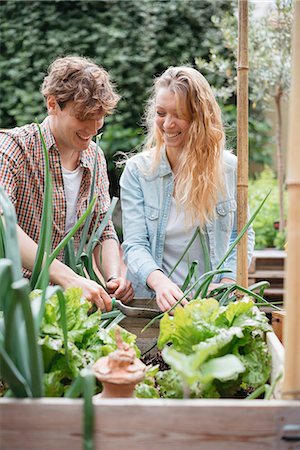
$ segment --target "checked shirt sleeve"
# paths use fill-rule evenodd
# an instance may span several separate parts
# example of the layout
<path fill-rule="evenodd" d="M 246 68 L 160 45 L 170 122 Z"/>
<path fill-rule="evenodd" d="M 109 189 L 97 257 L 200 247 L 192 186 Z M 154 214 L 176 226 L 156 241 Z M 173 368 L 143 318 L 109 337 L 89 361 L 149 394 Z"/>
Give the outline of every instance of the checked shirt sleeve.
<path fill-rule="evenodd" d="M 0 132 L 0 184 L 5 190 L 7 194 L 14 205 L 16 205 L 17 199 L 17 195 L 19 175 L 19 171 L 22 164 L 23 157 L 21 149 L 16 141 L 9 135 L 3 132 Z"/>

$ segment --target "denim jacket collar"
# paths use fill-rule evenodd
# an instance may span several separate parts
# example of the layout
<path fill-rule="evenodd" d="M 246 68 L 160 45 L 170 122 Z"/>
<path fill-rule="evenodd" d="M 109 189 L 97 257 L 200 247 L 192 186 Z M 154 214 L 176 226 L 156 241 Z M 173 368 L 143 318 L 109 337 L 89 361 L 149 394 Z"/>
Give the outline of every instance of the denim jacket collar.
<path fill-rule="evenodd" d="M 145 175 L 145 178 L 150 181 L 155 179 L 158 177 L 163 177 L 169 174 L 172 174 L 172 170 L 169 162 L 167 157 L 165 145 L 161 150 L 161 158 L 158 166 L 155 170 L 155 171 L 150 173 L 150 174 Z"/>

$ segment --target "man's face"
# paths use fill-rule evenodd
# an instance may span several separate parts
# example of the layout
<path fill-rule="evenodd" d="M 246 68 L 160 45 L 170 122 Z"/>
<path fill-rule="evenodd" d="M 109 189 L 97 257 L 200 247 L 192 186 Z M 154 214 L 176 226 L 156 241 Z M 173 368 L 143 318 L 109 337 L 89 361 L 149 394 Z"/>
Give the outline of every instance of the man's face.
<path fill-rule="evenodd" d="M 72 151 L 79 152 L 87 149 L 92 139 L 104 125 L 104 113 L 97 114 L 86 120 L 81 120 L 75 117 L 74 112 L 74 106 L 73 102 L 69 102 L 62 110 L 57 103 L 53 112 L 48 108 L 51 120 L 51 130 L 55 138 L 59 151 L 65 152 Z"/>

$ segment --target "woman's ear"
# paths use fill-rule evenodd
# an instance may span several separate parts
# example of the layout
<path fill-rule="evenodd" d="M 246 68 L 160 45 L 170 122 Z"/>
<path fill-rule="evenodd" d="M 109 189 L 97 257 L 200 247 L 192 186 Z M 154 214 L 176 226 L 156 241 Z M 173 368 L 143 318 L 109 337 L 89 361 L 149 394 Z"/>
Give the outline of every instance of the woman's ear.
<path fill-rule="evenodd" d="M 55 95 L 49 95 L 47 98 L 46 102 L 47 106 L 48 114 L 51 115 L 56 115 L 59 108 L 59 106 L 54 96 Z"/>

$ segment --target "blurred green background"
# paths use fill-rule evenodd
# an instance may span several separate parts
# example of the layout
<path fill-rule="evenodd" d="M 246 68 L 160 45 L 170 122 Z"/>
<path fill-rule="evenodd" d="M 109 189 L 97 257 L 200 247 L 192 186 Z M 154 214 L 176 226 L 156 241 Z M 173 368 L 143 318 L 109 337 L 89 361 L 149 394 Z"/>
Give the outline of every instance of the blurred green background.
<path fill-rule="evenodd" d="M 236 35 L 237 31 L 236 10 L 237 2 L 228 0 L 154 0 L 48 1 L 21 1 L 7 0 L 0 3 L 1 25 L 0 85 L 1 104 L 0 109 L 0 125 L 2 129 L 43 119 L 47 112 L 39 89 L 49 64 L 57 57 L 75 54 L 89 57 L 109 71 L 121 97 L 116 113 L 107 118 L 103 131 L 102 146 L 106 155 L 111 186 L 111 195 L 119 195 L 118 181 L 121 169 L 116 168 L 116 162 L 122 154 L 138 149 L 143 137 L 143 112 L 153 78 L 161 73 L 170 65 L 188 64 L 201 70 L 214 88 L 223 112 L 227 135 L 228 146 L 234 150 L 236 146 L 236 94 L 231 87 L 236 81 Z M 250 100 L 249 137 L 250 173 L 253 178 L 267 165 L 272 165 L 274 130 L 265 113 L 265 104 Z M 278 210 L 271 219 L 278 220 Z M 250 84 L 250 95 L 253 90 Z"/>

